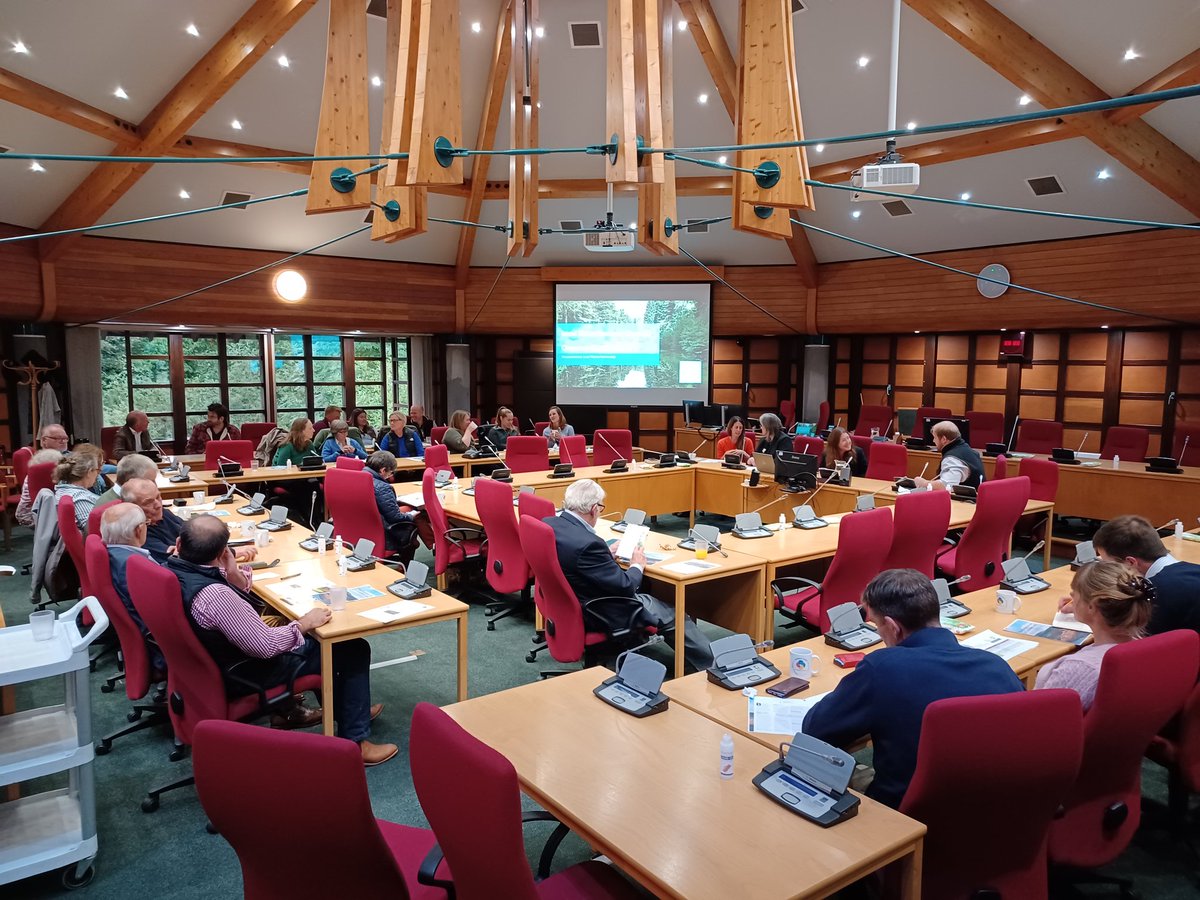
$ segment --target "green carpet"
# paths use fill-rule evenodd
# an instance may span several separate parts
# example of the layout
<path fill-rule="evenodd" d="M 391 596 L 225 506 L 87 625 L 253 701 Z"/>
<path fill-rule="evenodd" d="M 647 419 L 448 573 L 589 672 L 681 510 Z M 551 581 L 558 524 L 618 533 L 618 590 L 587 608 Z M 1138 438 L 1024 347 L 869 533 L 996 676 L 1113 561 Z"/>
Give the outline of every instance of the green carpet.
<path fill-rule="evenodd" d="M 99 846 L 94 882 L 74 893 L 98 900 L 123 900 L 136 895 L 184 898 L 240 897 L 241 879 L 236 856 L 222 838 L 205 833 L 205 817 L 192 787 L 164 794 L 159 811 L 148 815 L 139 810 L 146 789 L 190 773 L 190 759 L 173 763 L 166 759 L 171 747 L 166 729 L 151 729 L 116 740 L 111 753 L 95 759 Z M 409 723 L 413 706 L 423 700 L 443 705 L 455 701 L 456 643 L 454 626 L 450 622 L 388 634 L 371 640 L 375 663 L 415 655 L 415 659 L 375 670 L 372 674 L 372 696 L 388 705 L 374 725 L 374 739 L 397 742 L 402 750 L 396 759 L 366 772 L 373 805 L 378 817 L 410 825 L 426 825 L 411 784 L 407 753 Z M 1165 776 L 1157 766 L 1145 765 L 1144 820 L 1135 843 L 1109 871 L 1136 879 L 1144 897 L 1197 898 L 1196 860 L 1167 829 Z M 508 618 L 487 632 L 482 606 L 472 606 L 469 627 L 470 695 L 478 696 L 537 680 L 539 670 L 561 668 L 544 652 L 535 665 L 524 661 L 532 632 L 532 616 Z M 93 676 L 92 706 L 97 737 L 124 726 L 129 703 L 121 689 L 106 695 L 98 688 L 114 666 L 105 660 Z M 9 624 L 23 624 L 31 610 L 28 577 L 0 578 L 0 605 Z M 0 897 L 38 898 L 64 895 L 57 871 L 0 888 Z M 43 681 L 17 687 L 18 709 L 61 703 L 61 681 Z M 296 856 L 286 864 L 303 866 L 337 864 L 322 857 L 320 835 L 296 834 Z M 0 563 L 18 567 L 30 559 L 31 539 L 26 529 L 15 530 L 13 551 L 0 554 Z M 588 847 L 572 835 L 558 852 L 556 867 L 588 857 Z M 527 828 L 526 840 L 533 858 L 549 830 L 541 825 Z M 776 627 L 776 640 L 783 644 L 811 636 L 805 629 Z M 682 536 L 686 520 L 664 515 L 655 527 Z M 23 784 L 24 793 L 65 784 L 65 775 Z M 1190 830 L 1191 841 L 1200 846 L 1200 835 L 1194 822 Z M 286 808 L 278 815 L 281 829 L 289 826 Z M 704 625 L 710 637 L 720 636 L 722 630 Z M 704 519 L 728 528 L 728 520 Z"/>

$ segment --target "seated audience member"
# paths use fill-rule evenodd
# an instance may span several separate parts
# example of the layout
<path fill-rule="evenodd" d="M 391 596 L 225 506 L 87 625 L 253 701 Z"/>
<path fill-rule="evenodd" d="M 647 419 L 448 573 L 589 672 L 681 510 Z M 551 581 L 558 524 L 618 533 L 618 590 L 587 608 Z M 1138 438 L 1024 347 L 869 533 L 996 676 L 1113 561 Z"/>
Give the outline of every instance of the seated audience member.
<path fill-rule="evenodd" d="M 493 448 L 500 450 L 505 449 L 509 437 L 521 434 L 516 425 L 515 414 L 506 407 L 502 407 L 497 411 L 495 425 L 487 431 L 487 438 Z"/>
<path fill-rule="evenodd" d="M 370 454 L 365 467 L 372 475 L 376 503 L 384 525 L 387 552 L 396 554 L 407 567 L 415 552 L 419 535 L 428 547 L 433 543 L 432 527 L 424 513 L 399 504 L 392 482 L 396 467 L 396 457 L 388 451 L 378 450 Z"/>
<path fill-rule="evenodd" d="M 115 433 L 113 443 L 113 457 L 119 461 L 131 454 L 157 451 L 149 435 L 149 418 L 143 411 L 135 410 L 128 414 L 124 424 Z"/>
<path fill-rule="evenodd" d="M 855 445 L 849 432 L 840 427 L 835 427 L 829 432 L 821 458 L 821 466 L 830 469 L 834 468 L 837 462 L 844 462 L 849 464 L 852 475 L 856 477 L 865 477 L 868 463 L 864 451 L 859 447 Z"/>
<path fill-rule="evenodd" d="M 568 422 L 560 406 L 551 406 L 548 412 L 549 423 L 542 433 L 546 439 L 550 450 L 557 449 L 559 438 L 574 436 L 575 432 L 572 426 Z"/>
<path fill-rule="evenodd" d="M 329 621 L 332 612 L 321 604 L 292 623 L 273 627 L 266 624 L 256 610 L 262 605 L 251 593 L 251 576 L 238 565 L 228 544 L 228 527 L 219 519 L 209 515 L 198 515 L 185 523 L 167 566 L 179 579 L 184 607 L 196 635 L 224 674 L 238 662 L 237 679 L 226 678 L 226 687 L 231 696 L 251 694 L 254 689 L 243 682 L 268 688 L 302 675 L 321 674 L 320 645 L 308 633 Z M 375 744 L 368 740 L 371 720 L 381 709 L 370 705 L 370 646 L 364 639 L 356 639 L 333 644 L 333 672 L 324 674 L 333 679 L 334 712 L 340 736 L 359 743 L 364 763 L 369 766 L 385 762 L 397 753 L 395 744 Z M 320 722 L 321 711 L 298 705 L 284 718 L 283 727 L 305 727 Z"/>
<path fill-rule="evenodd" d="M 129 594 L 126 571 L 128 560 L 136 555 L 152 558 L 144 546 L 146 538 L 147 520 L 141 508 L 131 502 L 119 502 L 104 510 L 101 516 L 100 536 L 107 549 L 110 565 L 110 573 L 114 588 L 133 620 L 146 638 L 152 637 L 135 607 Z M 165 661 L 158 646 L 151 640 L 147 645 L 153 669 L 165 672 Z"/>
<path fill-rule="evenodd" d="M 1064 688 L 1074 690 L 1080 695 L 1084 712 L 1093 704 L 1104 655 L 1112 647 L 1144 636 L 1146 624 L 1150 621 L 1154 586 L 1131 567 L 1113 560 L 1097 560 L 1080 568 L 1073 576 L 1069 598 L 1060 599 L 1059 611 L 1075 614 L 1076 620 L 1092 628 L 1093 643 L 1045 665 L 1037 675 L 1035 688 Z"/>
<path fill-rule="evenodd" d="M 460 409 L 455 411 L 450 418 L 448 427 L 443 436 L 442 441 L 451 453 L 462 453 L 471 448 L 475 440 L 475 427 L 468 412 Z"/>
<path fill-rule="evenodd" d="M 368 415 L 364 409 L 360 408 L 352 410 L 348 420 L 349 427 L 358 428 L 363 440 L 364 446 L 367 442 L 368 438 L 372 444 L 377 442 L 377 435 L 376 431 L 370 424 Z"/>
<path fill-rule="evenodd" d="M 111 502 L 123 499 L 121 487 L 134 478 L 155 481 L 158 473 L 158 467 L 150 458 L 136 453 L 125 455 L 117 465 L 113 486 L 100 495 L 94 506 L 103 506 Z"/>
<path fill-rule="evenodd" d="M 15 514 L 16 521 L 23 526 L 31 527 L 35 525 L 33 506 L 36 497 L 30 495 L 28 475 L 22 484 L 19 502 Z M 42 449 L 35 452 L 30 460 L 30 466 L 45 463 L 59 463 L 63 458 L 63 453 L 55 449 Z"/>
<path fill-rule="evenodd" d="M 55 449 L 65 456 L 69 456 L 72 451 L 69 448 L 69 437 L 64 427 L 60 424 L 49 424 L 40 428 L 38 444 L 41 449 Z M 94 490 L 97 495 L 103 493 L 108 486 L 103 475 L 115 472 L 115 467 L 104 463 L 102 452 L 97 447 L 97 452 L 100 452 L 100 468 Z M 78 445 L 89 447 L 93 445 Z M 31 497 L 31 502 L 36 499 Z"/>
<path fill-rule="evenodd" d="M 144 547 L 156 562 L 163 563 L 173 552 L 185 521 L 164 505 L 156 482 L 133 478 L 122 488 L 123 499 L 138 506 L 147 518 L 147 533 Z M 237 547 L 235 552 L 239 562 L 251 562 L 257 556 L 257 549 L 252 545 Z"/>
<path fill-rule="evenodd" d="M 418 403 L 415 403 L 410 406 L 406 424 L 416 428 L 425 442 L 428 443 L 431 439 L 434 421 L 426 416 L 424 406 Z"/>
<path fill-rule="evenodd" d="M 314 427 L 307 417 L 302 416 L 294 419 L 291 423 L 287 440 L 276 451 L 272 462 L 273 466 L 284 466 L 290 463 L 295 466 L 299 467 L 307 456 L 317 453 L 313 446 Z"/>
<path fill-rule="evenodd" d="M 715 454 L 717 459 L 723 459 L 725 454 L 736 450 L 740 453 L 743 462 L 753 461 L 754 441 L 746 432 L 745 425 L 742 419 L 734 415 L 726 424 L 726 435 L 717 441 Z"/>
<path fill-rule="evenodd" d="M 55 494 L 60 498 L 67 496 L 71 497 L 74 503 L 76 522 L 82 534 L 86 534 L 88 518 L 98 498 L 98 492 L 94 491 L 102 460 L 102 452 L 99 448 L 89 444 L 81 444 L 76 446 L 71 454 L 65 456 L 56 466 L 54 478 L 56 483 Z"/>
<path fill-rule="evenodd" d="M 335 419 L 329 427 L 329 435 L 321 449 L 321 456 L 326 463 L 335 462 L 339 457 L 346 456 L 365 460 L 367 455 L 361 443 L 348 435 L 349 426 L 345 420 Z"/>
<path fill-rule="evenodd" d="M 792 440 L 784 428 L 782 422 L 778 416 L 772 413 L 765 413 L 758 418 L 762 433 L 754 452 L 767 453 L 774 457 L 777 452 L 782 451 L 790 452 L 793 448 Z"/>
<path fill-rule="evenodd" d="M 217 440 L 240 440 L 240 430 L 229 422 L 229 411 L 224 405 L 218 402 L 214 402 L 207 407 L 207 413 L 205 421 L 196 424 L 187 443 L 185 453 L 190 454 L 204 454 L 207 442 Z"/>
<path fill-rule="evenodd" d="M 961 646 L 954 634 L 940 626 L 938 597 L 929 579 L 913 569 L 895 569 L 880 573 L 870 582 L 863 595 L 866 610 L 887 646 L 871 653 L 807 714 L 802 731 L 831 744 L 843 746 L 869 735 L 873 742 L 875 777 L 866 795 L 894 808 L 898 807 L 913 776 L 923 716 L 927 705 L 944 698 L 1021 692 L 1024 687 L 1007 662 L 993 654 Z"/>
<path fill-rule="evenodd" d="M 325 408 L 323 419 L 314 424 L 314 428 L 316 433 L 326 429 L 331 429 L 333 422 L 342 418 L 342 412 L 341 408 L 335 405 L 330 405 Z"/>
<path fill-rule="evenodd" d="M 640 546 L 633 551 L 630 567 L 623 570 L 604 540 L 595 531 L 595 525 L 604 509 L 605 492 L 599 484 L 589 478 L 570 483 L 565 493 L 562 514 L 543 519 L 554 530 L 558 557 L 563 573 L 581 603 L 600 597 L 627 597 L 624 603 L 598 604 L 585 611 L 585 618 L 604 629 L 626 628 L 631 625 L 656 628 L 660 634 L 673 632 L 676 628 L 675 613 L 673 606 L 648 594 L 639 592 L 646 563 L 645 553 Z M 685 656 L 687 663 L 698 670 L 706 669 L 713 661 L 710 644 L 690 616 L 685 623 Z"/>
<path fill-rule="evenodd" d="M 425 449 L 420 430 L 415 426 L 406 423 L 405 415 L 396 409 L 389 416 L 389 429 L 381 435 L 377 444 L 378 449 L 392 453 L 396 458 L 424 458 Z"/>
<path fill-rule="evenodd" d="M 1107 521 L 1093 536 L 1093 544 L 1100 558 L 1125 562 L 1150 581 L 1154 588 L 1151 616 L 1146 628 L 1148 635 L 1179 629 L 1189 629 L 1200 632 L 1200 565 L 1179 561 L 1167 551 L 1154 526 L 1141 516 L 1126 515 Z"/>
<path fill-rule="evenodd" d="M 937 479 L 931 480 L 918 477 L 913 480 L 923 489 L 931 484 L 934 489 L 944 489 L 955 484 L 978 488 L 985 479 L 985 473 L 980 455 L 962 439 L 958 426 L 954 422 L 942 421 L 933 425 L 931 432 L 935 448 L 942 454 Z"/>

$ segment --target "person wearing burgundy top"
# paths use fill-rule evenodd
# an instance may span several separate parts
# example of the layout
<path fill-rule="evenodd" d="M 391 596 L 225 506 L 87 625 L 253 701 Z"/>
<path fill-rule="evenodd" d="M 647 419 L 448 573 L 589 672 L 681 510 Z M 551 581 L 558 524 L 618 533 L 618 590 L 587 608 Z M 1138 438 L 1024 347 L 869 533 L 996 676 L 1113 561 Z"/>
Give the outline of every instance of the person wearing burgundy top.
<path fill-rule="evenodd" d="M 331 611 L 321 604 L 292 623 L 270 627 L 256 609 L 262 605 L 251 593 L 250 570 L 239 567 L 228 543 L 228 528 L 218 517 L 200 514 L 184 523 L 177 542 L 176 553 L 165 562 L 180 582 L 184 608 L 195 633 L 226 677 L 226 687 L 233 696 L 243 695 L 305 675 L 321 674 L 319 643 L 308 633 L 330 621 Z M 359 743 L 365 766 L 383 763 L 398 752 L 395 744 L 376 744 L 368 740 L 371 720 L 383 706 L 370 707 L 370 645 L 363 639 L 335 643 L 333 650 L 333 678 L 334 711 L 340 736 Z M 292 725 L 313 724 L 304 716 L 287 722 Z"/>

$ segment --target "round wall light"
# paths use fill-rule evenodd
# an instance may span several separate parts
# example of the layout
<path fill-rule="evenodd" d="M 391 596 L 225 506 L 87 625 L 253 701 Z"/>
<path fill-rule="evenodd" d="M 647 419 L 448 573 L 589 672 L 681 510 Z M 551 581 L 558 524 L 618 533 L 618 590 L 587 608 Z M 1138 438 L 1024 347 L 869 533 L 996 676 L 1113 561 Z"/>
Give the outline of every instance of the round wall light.
<path fill-rule="evenodd" d="M 279 272 L 274 278 L 274 289 L 278 297 L 287 302 L 299 302 L 305 298 L 307 291 L 307 281 L 301 273 L 295 270 L 287 269 Z"/>

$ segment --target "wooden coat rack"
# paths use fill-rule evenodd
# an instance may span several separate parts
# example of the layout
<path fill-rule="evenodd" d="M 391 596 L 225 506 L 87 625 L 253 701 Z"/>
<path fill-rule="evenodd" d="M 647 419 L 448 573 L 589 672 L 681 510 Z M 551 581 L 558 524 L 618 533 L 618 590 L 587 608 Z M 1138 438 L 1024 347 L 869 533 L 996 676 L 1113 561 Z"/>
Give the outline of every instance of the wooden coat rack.
<path fill-rule="evenodd" d="M 48 366 L 40 366 L 32 362 L 17 364 L 5 359 L 2 363 L 4 368 L 17 373 L 20 379 L 18 386 L 30 386 L 30 403 L 33 438 L 36 444 L 39 428 L 39 409 L 38 392 L 43 381 L 42 376 L 46 373 L 58 369 L 60 365 L 57 361 Z"/>

